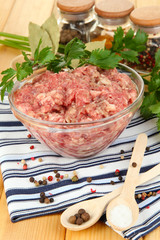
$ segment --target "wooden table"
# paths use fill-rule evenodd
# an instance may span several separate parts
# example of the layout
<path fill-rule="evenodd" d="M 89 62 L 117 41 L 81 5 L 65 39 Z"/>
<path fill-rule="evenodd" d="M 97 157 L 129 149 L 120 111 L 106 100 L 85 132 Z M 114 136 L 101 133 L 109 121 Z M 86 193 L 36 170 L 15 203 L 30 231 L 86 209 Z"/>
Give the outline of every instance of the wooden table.
<path fill-rule="evenodd" d="M 12 223 L 9 217 L 6 200 L 3 184 L 2 176 L 0 176 L 0 240 L 42 240 L 86 240 L 104 240 L 102 239 L 111 240 L 120 240 L 124 239 L 104 224 L 99 222 L 89 229 L 78 232 L 73 232 L 65 229 L 60 223 L 60 214 L 53 214 L 49 216 L 45 216 L 21 221 L 17 223 Z M 56 13 L 56 0 L 0 0 L 0 31 L 24 35 L 28 36 L 28 23 L 31 21 L 41 25 L 53 11 Z M 15 49 L 3 46 L 0 45 L 0 72 L 10 66 L 10 62 L 13 58 L 21 53 L 20 51 Z M 133 0 L 136 7 L 159 4 L 160 6 L 160 0 Z M 143 238 L 145 240 L 160 240 L 160 227 L 155 230 Z"/>

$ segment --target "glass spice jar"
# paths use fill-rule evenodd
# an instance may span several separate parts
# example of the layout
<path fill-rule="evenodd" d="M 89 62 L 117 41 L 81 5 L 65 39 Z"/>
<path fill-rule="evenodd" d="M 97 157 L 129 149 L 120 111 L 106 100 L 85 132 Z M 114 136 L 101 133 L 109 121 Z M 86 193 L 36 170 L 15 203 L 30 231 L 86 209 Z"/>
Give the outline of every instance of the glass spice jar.
<path fill-rule="evenodd" d="M 94 27 L 97 23 L 96 18 L 93 10 L 94 4 L 94 0 L 57 0 L 57 7 L 59 8 L 60 12 L 60 16 L 58 19 L 58 23 L 60 27 L 60 43 L 65 44 L 69 42 L 71 40 L 76 37 L 83 41 L 84 42 L 89 42 L 90 40 L 89 33 L 93 26 Z"/>
<path fill-rule="evenodd" d="M 130 66 L 134 68 L 138 71 L 142 73 L 150 72 L 154 66 L 155 64 L 155 54 L 160 47 L 160 6 L 147 6 L 145 7 L 137 8 L 130 14 L 130 18 L 132 26 L 135 30 L 135 33 L 138 29 L 142 30 L 148 34 L 148 37 L 147 46 L 146 50 L 140 53 L 138 57 L 139 59 L 139 64 L 130 64 Z"/>
<path fill-rule="evenodd" d="M 129 18 L 129 15 L 134 8 L 134 6 L 132 2 L 128 0 L 122 0 L 124 1 L 118 0 L 100 0 L 102 1 L 98 1 L 95 5 L 95 11 L 97 15 L 98 23 L 96 27 L 93 31 L 90 32 L 90 41 L 97 41 L 106 39 L 106 48 L 110 48 L 112 47 L 112 43 L 114 32 L 117 28 L 117 27 L 121 26 L 122 27 L 124 31 L 128 31 L 131 26 Z"/>

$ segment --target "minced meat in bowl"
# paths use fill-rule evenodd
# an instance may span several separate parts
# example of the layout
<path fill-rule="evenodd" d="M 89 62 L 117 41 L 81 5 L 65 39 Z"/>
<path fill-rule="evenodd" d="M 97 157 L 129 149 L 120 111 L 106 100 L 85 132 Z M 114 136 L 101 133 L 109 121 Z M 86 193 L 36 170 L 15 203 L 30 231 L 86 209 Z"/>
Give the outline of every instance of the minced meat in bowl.
<path fill-rule="evenodd" d="M 49 71 L 45 71 L 29 80 L 22 83 L 17 81 L 12 92 L 9 96 L 10 105 L 14 114 L 39 141 L 45 144 L 55 152 L 66 157 L 71 157 L 82 158 L 93 155 L 99 152 L 110 145 L 120 134 L 126 127 L 135 113 L 139 108 L 142 102 L 144 87 L 143 81 L 139 74 L 132 69 L 124 65 L 120 64 L 118 69 L 103 70 L 95 66 L 87 65 L 72 70 L 55 73 Z"/>

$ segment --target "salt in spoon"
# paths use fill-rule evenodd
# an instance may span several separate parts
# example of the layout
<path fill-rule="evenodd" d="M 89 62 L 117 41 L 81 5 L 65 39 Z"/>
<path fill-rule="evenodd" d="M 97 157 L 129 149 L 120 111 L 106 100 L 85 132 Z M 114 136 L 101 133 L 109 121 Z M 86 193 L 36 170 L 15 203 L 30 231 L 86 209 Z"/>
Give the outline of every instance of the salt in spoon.
<path fill-rule="evenodd" d="M 135 199 L 136 180 L 138 177 L 142 162 L 143 158 L 143 157 L 147 143 L 147 138 L 146 134 L 140 134 L 137 138 L 133 151 L 126 177 L 125 181 L 123 185 L 122 190 L 119 196 L 112 200 L 107 207 L 106 215 L 108 223 L 114 229 L 118 231 L 123 231 L 129 228 L 134 225 L 138 218 L 139 214 L 139 208 L 137 203 Z"/>
<path fill-rule="evenodd" d="M 79 231 L 88 228 L 96 223 L 100 218 L 104 212 L 107 205 L 112 199 L 118 196 L 121 192 L 123 186 L 121 186 L 113 191 L 101 197 L 100 197 L 93 199 L 82 201 L 69 207 L 62 213 L 61 218 L 61 224 L 66 228 L 73 231 Z M 142 174 L 136 179 L 134 181 L 136 182 L 136 186 L 140 185 L 150 180 L 158 175 L 159 175 L 160 169 L 160 164 L 158 164 L 158 165 L 154 167 L 146 172 Z M 79 209 L 83 209 L 82 208 L 86 210 L 90 215 L 90 219 L 86 222 L 85 222 L 81 225 L 71 224 L 69 221 L 69 217 L 75 215 L 75 213 L 77 213 Z M 143 151 L 145 151 L 145 147 L 144 146 Z M 145 142 L 144 145 L 146 144 Z"/>

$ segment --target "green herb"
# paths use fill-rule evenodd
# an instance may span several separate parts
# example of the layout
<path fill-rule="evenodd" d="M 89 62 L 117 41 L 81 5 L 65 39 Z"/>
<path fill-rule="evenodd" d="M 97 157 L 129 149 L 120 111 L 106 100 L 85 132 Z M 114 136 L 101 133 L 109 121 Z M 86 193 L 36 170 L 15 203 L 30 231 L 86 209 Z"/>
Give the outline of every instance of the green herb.
<path fill-rule="evenodd" d="M 158 118 L 157 123 L 158 130 L 160 130 L 160 49 L 156 52 L 155 57 L 155 65 L 150 74 L 148 74 L 145 76 L 143 76 L 144 82 L 145 84 L 148 88 L 147 92 L 145 92 L 145 94 L 143 102 L 141 108 L 141 113 L 144 118 L 147 119 L 154 116 Z M 150 80 L 148 82 L 147 77 L 150 76 Z"/>
<path fill-rule="evenodd" d="M 130 62 L 134 62 L 138 63 L 139 62 L 137 58 L 138 54 L 138 52 L 140 52 L 146 49 L 146 43 L 148 39 L 148 35 L 144 32 L 140 30 L 137 31 L 135 35 L 134 32 L 131 28 L 126 34 L 125 34 L 122 28 L 120 27 L 118 27 L 114 35 L 114 38 L 111 50 L 112 51 L 119 53 L 122 57 L 124 59 Z"/>
<path fill-rule="evenodd" d="M 49 47 L 41 48 L 42 42 L 41 38 L 38 44 L 34 53 L 33 60 L 30 59 L 27 54 L 23 52 L 24 58 L 25 61 L 21 64 L 17 63 L 16 66 L 16 71 L 10 68 L 2 72 L 3 77 L 0 85 L 1 89 L 1 98 L 3 102 L 4 96 L 4 92 L 6 91 L 10 92 L 14 84 L 13 80 L 16 78 L 20 81 L 33 73 L 33 69 L 42 67 L 46 66 L 48 70 L 52 70 L 54 72 L 58 72 L 65 68 L 69 69 L 73 69 L 72 60 L 78 60 L 78 66 L 89 64 L 97 66 L 103 69 L 109 69 L 117 67 L 119 62 L 124 58 L 126 59 L 130 59 L 130 61 L 138 61 L 137 57 L 138 55 L 136 48 L 139 41 L 139 47 L 140 45 L 142 50 L 146 47 L 142 45 L 145 44 L 146 40 L 144 33 L 139 32 L 135 36 L 136 40 L 134 40 L 133 34 L 133 30 L 129 30 L 129 32 L 125 35 L 123 30 L 120 26 L 115 33 L 112 49 L 108 50 L 104 48 L 94 50 L 90 51 L 86 49 L 86 45 L 80 40 L 77 38 L 72 39 L 63 49 L 64 53 L 63 55 L 58 54 L 54 56 L 53 50 Z M 128 42 L 130 42 L 131 49 L 124 51 L 129 44 Z M 143 40 L 140 39 L 141 34 Z"/>
<path fill-rule="evenodd" d="M 49 62 L 54 60 L 55 56 L 49 47 L 47 47 L 41 50 L 42 51 L 39 50 L 41 43 L 41 39 L 40 41 L 34 55 L 34 59 L 32 61 L 25 52 L 22 52 L 25 62 L 21 63 L 23 64 L 17 63 L 16 66 L 16 70 L 12 69 L 14 68 L 9 68 L 1 72 L 2 75 L 4 75 L 0 84 L 1 90 L 1 100 L 3 101 L 5 92 L 6 90 L 9 94 L 10 93 L 14 85 L 14 81 L 15 77 L 18 81 L 20 81 L 29 76 L 33 73 L 34 68 L 38 66 L 38 68 L 44 66 L 49 63 Z"/>

